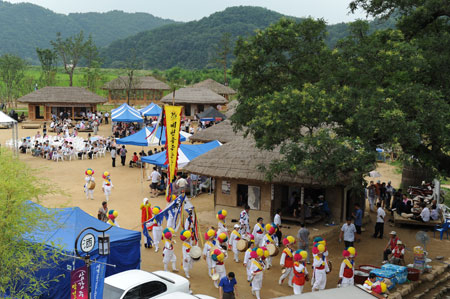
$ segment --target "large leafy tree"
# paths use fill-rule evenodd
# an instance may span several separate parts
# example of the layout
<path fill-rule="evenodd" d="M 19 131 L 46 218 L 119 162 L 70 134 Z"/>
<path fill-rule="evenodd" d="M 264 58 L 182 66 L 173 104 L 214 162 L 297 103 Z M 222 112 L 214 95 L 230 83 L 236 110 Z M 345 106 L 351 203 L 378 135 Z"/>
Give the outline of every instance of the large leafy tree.
<path fill-rule="evenodd" d="M 80 33 L 70 37 L 63 39 L 60 32 L 57 33 L 57 37 L 55 41 L 50 41 L 51 44 L 63 63 L 64 70 L 68 74 L 69 78 L 69 86 L 73 86 L 73 75 L 76 68 L 82 59 L 85 58 L 89 59 L 86 55 L 93 52 L 88 50 L 93 47 L 93 41 L 90 36 L 86 41 L 82 30 Z"/>
<path fill-rule="evenodd" d="M 38 237 L 39 232 L 44 232 L 55 227 L 54 216 L 46 213 L 36 205 L 30 204 L 30 200 L 37 201 L 54 189 L 43 180 L 39 178 L 37 173 L 13 156 L 11 152 L 0 149 L 0 171 L 2 179 L 0 181 L 0 297 L 23 298 L 35 298 L 44 293 L 52 282 L 59 277 L 48 277 L 37 275 L 39 271 L 54 267 L 54 263 L 59 257 L 58 252 L 50 249 Z"/>
<path fill-rule="evenodd" d="M 335 183 L 342 173 L 354 173 L 354 183 L 360 182 L 363 173 L 372 167 L 375 161 L 375 148 L 382 143 L 386 146 L 400 146 L 405 154 L 424 165 L 430 166 L 442 173 L 449 171 L 450 129 L 450 106 L 444 90 L 431 83 L 430 74 L 435 72 L 427 50 L 420 46 L 422 41 L 409 39 L 401 30 L 381 30 L 369 35 L 367 22 L 358 21 L 351 25 L 351 36 L 340 41 L 334 50 L 328 50 L 324 44 L 324 22 L 310 19 L 300 23 L 284 19 L 247 40 L 239 40 L 236 49 L 236 62 L 233 69 L 233 74 L 241 79 L 239 99 L 240 103 L 233 120 L 237 128 L 243 128 L 255 138 L 259 147 L 271 149 L 279 146 L 285 158 L 273 163 L 269 175 L 284 170 L 296 171 L 301 168 L 317 179 L 329 184 Z"/>
<path fill-rule="evenodd" d="M 54 84 L 55 82 L 55 78 L 57 70 L 57 63 L 58 57 L 56 53 L 50 49 L 46 49 L 36 48 L 36 52 L 40 61 L 42 70 L 41 77 L 41 81 L 44 85 L 45 86 L 50 86 Z"/>
<path fill-rule="evenodd" d="M 5 54 L 0 57 L 0 80 L 2 81 L 3 85 L 2 91 L 3 97 L 7 103 L 11 104 L 13 100 L 14 100 L 19 96 L 21 83 L 25 76 L 24 74 L 27 64 L 24 60 L 17 56 L 9 54 Z"/>

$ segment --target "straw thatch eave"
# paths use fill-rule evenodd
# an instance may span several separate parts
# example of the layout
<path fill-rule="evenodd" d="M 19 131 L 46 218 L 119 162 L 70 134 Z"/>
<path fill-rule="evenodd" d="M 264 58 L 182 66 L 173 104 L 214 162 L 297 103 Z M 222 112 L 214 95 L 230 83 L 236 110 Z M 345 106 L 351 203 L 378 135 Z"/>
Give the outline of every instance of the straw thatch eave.
<path fill-rule="evenodd" d="M 230 120 L 226 120 L 200 131 L 196 132 L 195 134 L 190 137 L 190 140 L 196 142 L 209 142 L 214 140 L 218 140 L 222 143 L 228 143 L 233 141 L 243 136 L 243 132 L 239 131 L 235 133 L 233 130 Z"/>
<path fill-rule="evenodd" d="M 40 104 L 53 103 L 61 103 L 68 104 L 72 103 L 81 104 L 95 104 L 104 103 L 108 100 L 86 89 L 79 87 L 53 87 L 45 87 L 32 92 L 18 99 L 17 101 L 23 103 L 36 103 Z"/>
<path fill-rule="evenodd" d="M 236 94 L 236 91 L 229 87 L 219 83 L 212 79 L 207 79 L 205 80 L 200 82 L 193 85 L 192 87 L 208 88 L 209 89 L 218 94 L 223 95 L 232 95 Z"/>
<path fill-rule="evenodd" d="M 185 87 L 175 91 L 175 98 L 174 102 L 177 104 L 224 104 L 228 103 L 227 99 L 220 95 L 214 92 L 209 89 L 205 88 Z M 172 92 L 161 99 L 161 102 L 171 104 L 173 97 L 173 92 Z"/>
<path fill-rule="evenodd" d="M 132 86 L 132 90 L 170 90 L 170 87 L 165 83 L 151 76 L 144 76 L 140 77 L 135 77 Z M 120 90 L 127 89 L 127 83 L 129 78 L 126 76 L 121 76 L 105 84 L 101 89 L 110 90 Z"/>
<path fill-rule="evenodd" d="M 188 172 L 217 178 L 254 181 L 266 183 L 269 183 L 264 172 L 260 170 L 260 166 L 268 167 L 273 160 L 278 159 L 282 157 L 279 150 L 269 151 L 257 149 L 253 138 L 244 138 L 240 137 L 229 143 L 225 144 L 202 155 L 191 161 L 183 170 Z M 284 173 L 275 176 L 270 183 L 291 184 L 295 184 L 311 186 L 322 186 L 322 184 L 300 170 L 297 174 Z M 348 178 L 344 177 L 340 183 L 345 184 Z"/>

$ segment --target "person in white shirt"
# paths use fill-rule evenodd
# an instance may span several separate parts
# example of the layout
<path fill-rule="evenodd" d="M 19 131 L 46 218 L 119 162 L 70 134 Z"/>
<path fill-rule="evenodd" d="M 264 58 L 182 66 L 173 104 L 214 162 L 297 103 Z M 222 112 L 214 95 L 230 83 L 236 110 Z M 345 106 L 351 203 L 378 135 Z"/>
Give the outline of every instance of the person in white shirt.
<path fill-rule="evenodd" d="M 439 210 L 436 205 L 433 205 L 431 211 L 430 216 L 431 214 L 431 219 L 434 220 L 438 220 L 439 218 Z"/>
<path fill-rule="evenodd" d="M 381 203 L 377 203 L 377 218 L 375 226 L 375 232 L 373 236 L 374 238 L 378 237 L 381 239 L 383 238 L 384 224 L 384 219 L 386 215 L 385 211 L 381 207 Z"/>
<path fill-rule="evenodd" d="M 255 241 L 255 245 L 258 247 L 262 247 L 263 245 L 263 239 L 265 231 L 265 230 L 262 217 L 257 218 L 257 222 L 254 227 L 252 234 L 254 235 Z"/>
<path fill-rule="evenodd" d="M 418 220 L 420 220 L 424 222 L 429 222 L 430 220 L 431 213 L 429 209 L 426 205 L 427 204 L 422 204 L 423 209 L 422 210 L 421 212 Z"/>
<path fill-rule="evenodd" d="M 356 229 L 355 225 L 351 222 L 351 217 L 346 218 L 346 223 L 342 226 L 339 238 L 339 242 L 341 242 L 343 238 L 344 241 L 345 247 L 346 250 L 349 247 L 353 247 L 355 238 Z"/>
<path fill-rule="evenodd" d="M 176 182 L 177 188 L 181 191 L 179 192 L 184 193 L 186 188 L 188 184 L 187 180 L 180 175 L 179 177 L 178 175 L 178 178 Z"/>
<path fill-rule="evenodd" d="M 160 181 L 161 175 L 157 170 L 156 166 L 155 168 L 154 166 L 153 171 L 150 176 L 151 176 L 151 185 L 152 195 L 153 197 L 157 197 L 158 193 L 158 188 L 157 188 Z"/>
<path fill-rule="evenodd" d="M 281 210 L 282 209 L 278 208 L 274 217 L 274 222 L 273 222 L 277 227 L 276 235 L 279 243 L 278 245 L 281 246 L 282 237 L 281 226 Z"/>
<path fill-rule="evenodd" d="M 249 217 L 249 213 L 250 207 L 247 205 L 246 205 L 244 210 L 240 212 L 240 227 L 241 225 L 240 233 L 243 237 L 244 236 L 250 233 Z"/>

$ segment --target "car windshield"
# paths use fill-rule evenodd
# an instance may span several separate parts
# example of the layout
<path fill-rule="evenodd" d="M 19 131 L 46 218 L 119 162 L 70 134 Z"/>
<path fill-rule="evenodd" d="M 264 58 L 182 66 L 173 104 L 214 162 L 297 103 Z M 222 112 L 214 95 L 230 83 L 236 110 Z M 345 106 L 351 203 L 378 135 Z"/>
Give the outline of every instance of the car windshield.
<path fill-rule="evenodd" d="M 125 290 L 112 286 L 106 283 L 104 285 L 103 298 L 112 299 L 120 299 L 123 294 Z"/>

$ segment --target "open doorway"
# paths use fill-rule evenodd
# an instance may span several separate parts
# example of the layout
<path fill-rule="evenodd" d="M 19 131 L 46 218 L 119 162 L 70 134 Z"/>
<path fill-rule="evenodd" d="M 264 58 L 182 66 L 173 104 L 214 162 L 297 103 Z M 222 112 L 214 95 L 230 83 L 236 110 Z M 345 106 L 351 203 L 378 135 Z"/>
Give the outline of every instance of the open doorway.
<path fill-rule="evenodd" d="M 238 206 L 243 207 L 245 207 L 248 203 L 248 185 L 242 185 L 238 184 L 237 187 L 237 192 Z"/>

